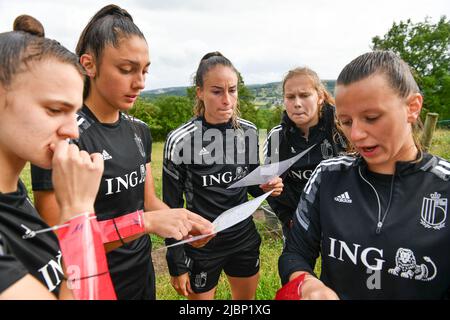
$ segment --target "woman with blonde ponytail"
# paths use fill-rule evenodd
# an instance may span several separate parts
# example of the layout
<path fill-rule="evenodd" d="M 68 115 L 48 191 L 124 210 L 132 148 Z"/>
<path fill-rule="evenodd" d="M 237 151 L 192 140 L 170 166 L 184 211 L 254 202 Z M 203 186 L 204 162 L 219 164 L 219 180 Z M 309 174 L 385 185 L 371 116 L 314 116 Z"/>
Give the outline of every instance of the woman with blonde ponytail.
<path fill-rule="evenodd" d="M 151 239 L 146 233 L 153 233 L 163 237 L 184 238 L 198 223 L 212 226 L 209 222 L 186 209 L 172 210 L 156 196 L 151 166 L 152 138 L 148 124 L 127 115 L 144 87 L 150 63 L 149 48 L 145 37 L 126 10 L 115 5 L 108 5 L 99 10 L 91 19 L 81 34 L 76 48 L 76 52 L 86 73 L 83 95 L 83 106 L 77 113 L 80 135 L 73 143 L 89 153 L 96 152 L 101 153 L 105 162 L 105 167 L 95 204 L 98 220 L 103 222 L 109 220 L 115 223 L 115 219 L 126 217 L 130 214 L 144 211 L 146 231 L 127 240 L 120 238 L 123 245 L 107 253 L 107 260 L 117 298 L 121 300 L 156 300 L 155 274 L 151 256 Z M 32 180 L 36 206 L 43 217 L 52 226 L 59 217 L 60 209 L 56 203 L 50 171 L 32 166 Z"/>
<path fill-rule="evenodd" d="M 297 161 L 283 176 L 284 192 L 280 197 L 268 199 L 269 204 L 281 221 L 284 238 L 288 236 L 292 223 L 292 219 L 303 189 L 315 168 L 322 161 L 336 156 L 345 149 L 345 143 L 335 125 L 335 115 L 334 99 L 324 86 L 316 72 L 307 67 L 299 67 L 289 71 L 283 79 L 282 84 L 285 111 L 283 113 L 281 123 L 270 131 L 264 146 L 265 163 L 269 164 L 288 159 L 310 148 L 309 153 Z"/>

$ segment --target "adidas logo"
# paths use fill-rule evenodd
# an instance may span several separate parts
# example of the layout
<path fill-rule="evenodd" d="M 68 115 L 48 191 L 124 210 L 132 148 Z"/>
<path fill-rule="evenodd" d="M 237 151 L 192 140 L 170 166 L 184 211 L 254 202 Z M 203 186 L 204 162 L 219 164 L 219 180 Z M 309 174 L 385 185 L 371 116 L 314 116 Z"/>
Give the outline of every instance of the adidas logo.
<path fill-rule="evenodd" d="M 110 154 L 105 150 L 103 150 L 102 155 L 104 161 L 112 159 L 112 155 L 111 157 Z"/>
<path fill-rule="evenodd" d="M 352 200 L 349 195 L 348 192 L 346 192 L 340 195 L 335 197 L 334 200 L 338 202 L 345 203 L 352 203 Z"/>
<path fill-rule="evenodd" d="M 200 156 L 204 155 L 209 154 L 209 152 L 204 146 L 201 151 L 199 153 Z"/>

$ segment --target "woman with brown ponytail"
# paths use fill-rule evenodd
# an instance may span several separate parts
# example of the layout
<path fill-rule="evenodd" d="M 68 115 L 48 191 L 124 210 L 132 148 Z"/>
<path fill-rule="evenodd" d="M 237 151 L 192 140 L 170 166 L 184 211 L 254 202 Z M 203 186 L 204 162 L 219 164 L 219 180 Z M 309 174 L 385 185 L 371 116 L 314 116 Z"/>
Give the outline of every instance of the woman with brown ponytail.
<path fill-rule="evenodd" d="M 309 299 L 415 299 L 448 299 L 450 288 L 450 261 L 448 253 L 450 242 L 450 230 L 448 226 L 448 200 L 450 196 L 450 165 L 448 161 L 423 151 L 417 139 L 417 131 L 423 98 L 409 66 L 392 51 L 374 51 L 359 56 L 346 65 L 338 76 L 336 90 L 336 115 L 344 133 L 356 155 L 338 157 L 321 162 L 312 175 L 304 189 L 293 217 L 293 226 L 279 261 L 279 270 L 282 282 L 299 294 L 296 298 Z M 319 253 L 321 257 L 321 276 L 317 278 L 313 271 Z"/>
<path fill-rule="evenodd" d="M 149 49 L 144 36 L 126 10 L 114 5 L 108 5 L 96 13 L 82 32 L 77 45 L 76 52 L 86 72 L 84 87 L 84 105 L 78 113 L 77 120 L 81 137 L 73 142 L 81 149 L 90 152 L 100 152 L 105 162 L 105 168 L 95 203 L 98 221 L 113 220 L 134 212 L 146 211 L 146 232 L 180 239 L 187 235 L 192 228 L 211 225 L 208 221 L 185 209 L 171 210 L 156 196 L 150 164 L 152 140 L 148 126 L 143 122 L 131 117 L 126 113 L 133 105 L 145 85 L 145 79 L 150 64 Z M 151 256 L 151 241 L 149 236 L 141 236 L 106 254 L 111 276 L 118 299 L 155 299 L 155 276 Z M 51 226 L 59 216 L 51 179 L 51 172 L 33 166 L 32 171 L 33 187 L 37 209 Z"/>
<path fill-rule="evenodd" d="M 238 99 L 238 72 L 229 60 L 218 52 L 211 52 L 202 58 L 195 76 L 196 95 L 195 117 L 170 133 L 167 137 L 164 152 L 163 189 L 164 200 L 171 208 L 180 208 L 184 206 L 183 196 L 186 200 L 186 207 L 211 221 L 223 212 L 247 201 L 247 192 L 254 196 L 273 190 L 272 196 L 278 196 L 282 190 L 281 178 L 276 178 L 264 185 L 229 189 L 227 187 L 250 172 L 259 165 L 257 128 L 249 121 L 239 118 Z M 179 294 L 186 296 L 190 299 L 213 300 L 220 275 L 223 269 L 229 281 L 232 299 L 254 299 L 259 277 L 259 248 L 261 240 L 251 216 L 243 221 L 219 233 L 204 248 L 193 248 L 188 246 L 168 248 L 167 259 L 173 286 Z"/>

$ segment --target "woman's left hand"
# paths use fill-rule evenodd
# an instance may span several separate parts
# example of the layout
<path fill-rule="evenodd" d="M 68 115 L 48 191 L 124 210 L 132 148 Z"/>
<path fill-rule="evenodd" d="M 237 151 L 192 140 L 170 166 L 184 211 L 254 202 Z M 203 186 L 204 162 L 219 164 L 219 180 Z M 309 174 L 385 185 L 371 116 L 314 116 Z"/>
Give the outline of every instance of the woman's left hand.
<path fill-rule="evenodd" d="M 277 176 L 278 177 L 276 177 L 272 179 L 267 183 L 260 185 L 260 187 L 265 193 L 270 191 L 273 190 L 271 196 L 278 196 L 282 193 L 284 185 L 281 178 Z"/>

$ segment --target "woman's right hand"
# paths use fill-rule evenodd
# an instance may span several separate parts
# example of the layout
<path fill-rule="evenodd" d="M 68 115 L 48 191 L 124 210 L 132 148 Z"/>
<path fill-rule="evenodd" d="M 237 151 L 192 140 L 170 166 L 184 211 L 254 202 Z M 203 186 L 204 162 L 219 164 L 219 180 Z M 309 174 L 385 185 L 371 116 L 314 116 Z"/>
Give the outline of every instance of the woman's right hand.
<path fill-rule="evenodd" d="M 175 209 L 165 209 L 147 212 L 144 213 L 145 231 L 148 233 L 156 234 L 164 238 L 173 238 L 177 240 L 181 240 L 192 234 L 198 235 L 199 234 L 209 234 L 213 232 L 213 226 L 211 222 L 196 214 L 184 208 L 179 208 Z"/>
<path fill-rule="evenodd" d="M 94 202 L 99 189 L 101 179 L 104 167 L 103 159 L 100 153 L 95 153 L 90 155 L 85 151 L 80 151 L 76 145 L 70 144 L 67 141 L 63 140 L 50 147 L 54 153 L 52 160 L 52 180 L 55 192 L 56 199 L 61 210 L 61 222 L 64 222 L 77 215 L 87 212 L 91 213 L 94 212 Z"/>
<path fill-rule="evenodd" d="M 339 300 L 339 298 L 335 292 L 324 284 L 324 283 L 315 277 L 311 275 L 307 274 L 303 282 L 300 286 L 302 300 Z"/>
<path fill-rule="evenodd" d="M 181 274 L 183 275 L 171 277 L 171 284 L 173 287 L 178 293 L 178 294 L 182 295 L 186 297 L 190 294 L 194 293 L 193 292 L 191 288 L 190 283 L 189 273 L 185 272 L 187 273 Z"/>

